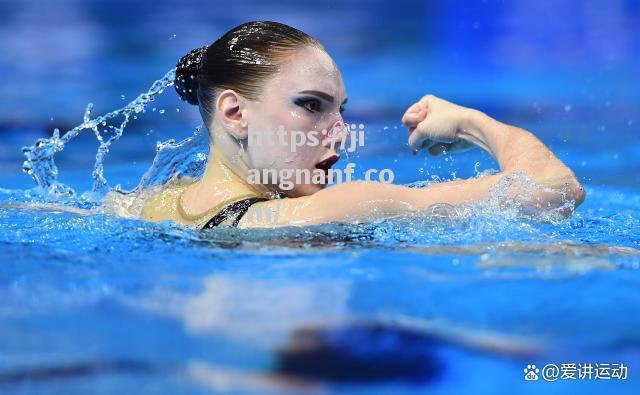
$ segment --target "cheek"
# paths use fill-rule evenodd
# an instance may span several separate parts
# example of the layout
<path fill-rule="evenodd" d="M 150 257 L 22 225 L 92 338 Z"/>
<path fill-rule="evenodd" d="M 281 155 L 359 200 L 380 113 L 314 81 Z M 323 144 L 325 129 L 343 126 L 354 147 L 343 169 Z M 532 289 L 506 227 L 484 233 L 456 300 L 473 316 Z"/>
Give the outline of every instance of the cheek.
<path fill-rule="evenodd" d="M 273 152 L 281 158 L 280 162 L 286 164 L 286 167 L 313 168 L 323 149 L 322 143 L 323 137 L 316 121 L 310 119 L 307 114 L 302 114 L 297 110 L 292 110 L 287 114 L 279 118 L 278 122 L 275 126 L 276 130 L 281 126 L 287 131 L 285 138 L 286 146 L 278 146 Z"/>
<path fill-rule="evenodd" d="M 301 145 L 301 136 L 298 132 L 298 137 L 294 138 L 293 137 L 288 141 L 288 145 L 284 146 L 278 145 L 271 151 L 270 155 L 274 162 L 281 168 L 298 168 L 302 169 L 307 168 L 311 169 L 314 168 L 321 153 L 322 146 L 318 144 L 314 145 L 309 144 L 309 143 Z"/>
<path fill-rule="evenodd" d="M 253 127 L 263 135 L 263 141 L 266 141 L 267 129 L 273 130 L 274 145 L 264 144 L 258 147 L 250 145 L 248 151 L 253 167 L 264 169 L 305 168 L 314 169 L 316 163 L 322 155 L 324 148 L 322 144 L 323 138 L 322 132 L 321 119 L 310 117 L 303 108 L 278 108 L 268 107 L 259 112 L 257 117 L 253 119 Z M 285 129 L 284 146 L 281 142 L 277 132 L 281 127 Z M 314 138 L 310 138 L 313 130 Z"/>
<path fill-rule="evenodd" d="M 281 138 L 278 132 L 278 128 L 274 130 L 270 137 L 268 132 L 261 133 L 261 141 L 251 140 L 246 148 L 248 154 L 251 167 L 261 169 L 293 169 L 297 168 L 302 169 L 314 169 L 317 162 L 322 155 L 324 148 L 322 144 L 321 133 L 296 130 L 286 130 L 286 132 Z"/>
<path fill-rule="evenodd" d="M 304 109 L 293 109 L 286 113 L 280 120 L 280 124 L 284 126 L 285 130 L 290 131 L 303 131 L 307 132 L 311 130 L 315 130 L 317 126 L 317 122 L 313 118 L 308 115 Z"/>

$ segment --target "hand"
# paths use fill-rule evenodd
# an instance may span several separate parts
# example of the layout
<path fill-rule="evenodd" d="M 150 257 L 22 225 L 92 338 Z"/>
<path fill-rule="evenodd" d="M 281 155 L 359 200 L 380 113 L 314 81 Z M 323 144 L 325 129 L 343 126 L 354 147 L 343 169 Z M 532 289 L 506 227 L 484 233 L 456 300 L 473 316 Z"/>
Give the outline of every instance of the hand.
<path fill-rule="evenodd" d="M 436 156 L 447 152 L 467 150 L 475 146 L 466 140 L 460 139 L 459 134 L 466 117 L 469 113 L 469 109 L 430 95 L 426 95 L 406 111 L 401 121 L 409 130 L 409 145 L 415 154 L 421 149 L 425 149 L 432 155 Z"/>

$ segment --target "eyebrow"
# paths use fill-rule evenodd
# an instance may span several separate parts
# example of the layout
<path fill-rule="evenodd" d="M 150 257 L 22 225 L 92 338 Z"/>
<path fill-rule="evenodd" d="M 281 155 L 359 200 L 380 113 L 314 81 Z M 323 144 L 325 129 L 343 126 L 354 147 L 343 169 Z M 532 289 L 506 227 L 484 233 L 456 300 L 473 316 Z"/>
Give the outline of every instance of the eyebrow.
<path fill-rule="evenodd" d="M 311 94 L 319 97 L 329 102 L 333 103 L 334 101 L 334 97 L 327 93 L 321 91 L 313 90 L 303 90 L 305 91 L 301 91 L 298 93 L 305 94 Z M 342 104 L 346 103 L 348 99 L 346 97 Z"/>

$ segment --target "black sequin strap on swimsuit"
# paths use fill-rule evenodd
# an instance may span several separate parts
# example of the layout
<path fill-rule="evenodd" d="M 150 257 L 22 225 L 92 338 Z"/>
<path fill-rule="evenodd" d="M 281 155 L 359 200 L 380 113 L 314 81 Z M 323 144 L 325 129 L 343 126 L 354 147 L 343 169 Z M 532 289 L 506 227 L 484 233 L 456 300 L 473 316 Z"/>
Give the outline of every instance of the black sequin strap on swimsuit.
<path fill-rule="evenodd" d="M 236 227 L 244 215 L 253 204 L 262 201 L 270 200 L 265 198 L 251 198 L 247 199 L 241 200 L 227 206 L 221 211 L 207 222 L 202 229 L 207 229 L 214 228 L 235 215 L 232 226 Z"/>

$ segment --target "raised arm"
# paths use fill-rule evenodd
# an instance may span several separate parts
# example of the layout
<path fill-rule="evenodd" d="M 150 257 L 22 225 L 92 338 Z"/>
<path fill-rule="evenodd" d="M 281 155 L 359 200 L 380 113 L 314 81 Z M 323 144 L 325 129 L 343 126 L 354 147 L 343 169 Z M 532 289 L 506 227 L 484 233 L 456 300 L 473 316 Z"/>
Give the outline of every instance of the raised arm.
<path fill-rule="evenodd" d="M 402 120 L 409 131 L 409 145 L 416 152 L 424 148 L 432 155 L 462 150 L 477 146 L 485 150 L 498 162 L 501 172 L 485 177 L 439 183 L 423 188 L 412 188 L 396 185 L 362 181 L 336 185 L 306 197 L 278 200 L 260 203 L 261 209 L 272 209 L 277 215 L 277 220 L 270 223 L 260 223 L 252 220 L 251 214 L 240 226 L 307 225 L 333 221 L 358 222 L 398 215 L 426 212 L 437 203 L 458 205 L 478 202 L 488 198 L 492 189 L 499 183 L 503 182 L 506 188 L 501 203 L 505 205 L 515 205 L 528 211 L 558 210 L 559 214 L 567 217 L 584 199 L 584 190 L 572 171 L 566 166 L 534 135 L 522 129 L 501 123 L 476 110 L 465 108 L 428 94 L 407 110 Z"/>

